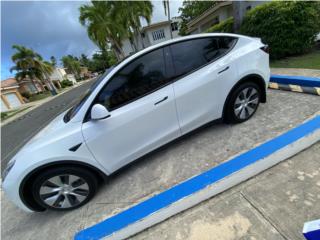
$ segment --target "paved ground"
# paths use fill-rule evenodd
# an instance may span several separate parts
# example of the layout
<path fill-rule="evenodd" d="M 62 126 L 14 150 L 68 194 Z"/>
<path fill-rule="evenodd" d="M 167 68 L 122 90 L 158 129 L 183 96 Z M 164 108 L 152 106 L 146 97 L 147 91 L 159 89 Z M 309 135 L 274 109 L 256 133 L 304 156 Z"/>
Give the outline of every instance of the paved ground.
<path fill-rule="evenodd" d="M 139 234 L 131 239 L 136 240 L 148 239 L 205 240 L 217 239 L 222 240 L 236 240 L 240 239 L 257 240 L 263 239 L 268 240 L 293 240 L 304 239 L 302 235 L 303 222 L 319 219 L 320 215 L 320 164 L 319 160 L 320 148 L 320 142 L 316 145 L 284 162 L 266 171 L 258 176 L 195 207 L 173 217 L 168 220 L 153 227 Z"/>
<path fill-rule="evenodd" d="M 93 82 L 91 81 L 73 89 L 68 92 L 56 97 L 50 101 L 46 102 L 40 106 L 32 110 L 18 118 L 7 124 L 1 127 L 1 169 L 4 169 L 7 163 L 22 146 L 33 136 L 56 116 L 60 113 L 71 107 L 74 103 L 89 87 Z"/>
<path fill-rule="evenodd" d="M 290 68 L 272 68 L 271 70 L 272 74 L 288 75 L 297 76 L 318 77 L 320 77 L 320 70 L 312 69 L 308 69 Z"/>
<path fill-rule="evenodd" d="M 18 209 L 2 197 L 2 239 L 71 239 L 75 232 L 91 225 L 144 199 L 168 188 L 194 175 L 202 172 L 226 160 L 234 155 L 247 150 L 299 124 L 320 110 L 320 97 L 306 94 L 269 90 L 268 95 L 268 103 L 261 106 L 254 117 L 243 124 L 233 125 L 218 124 L 199 130 L 180 140 L 161 149 L 113 175 L 89 204 L 77 210 L 65 213 L 57 212 L 51 212 L 28 214 Z M 256 188 L 247 188 L 243 195 L 221 195 L 208 201 L 214 201 L 212 207 L 221 210 L 214 215 L 222 221 L 228 220 L 227 229 L 232 228 L 237 234 L 242 231 L 243 239 L 249 239 L 256 228 L 262 232 L 266 232 L 262 239 L 280 239 L 288 226 L 274 224 L 273 220 L 269 222 L 252 210 L 259 203 L 266 211 L 263 216 L 269 216 L 276 212 L 279 217 L 291 216 L 295 233 L 300 229 L 299 221 L 304 221 L 297 216 L 292 217 L 296 210 L 301 214 L 305 211 L 298 205 L 294 208 L 288 204 L 286 210 L 292 213 L 278 211 L 275 203 L 280 196 L 278 192 L 283 190 L 284 186 L 266 180 L 277 177 L 271 168 L 259 193 Z M 310 179 L 306 176 L 314 173 L 309 171 L 319 168 L 319 160 L 314 163 L 309 162 L 305 164 L 300 164 L 296 169 L 294 164 L 291 167 L 292 175 L 289 170 L 282 173 L 283 177 L 292 177 L 294 172 L 301 172 L 302 177 L 281 180 L 281 174 L 278 178 L 282 184 L 293 184 L 285 191 L 287 197 L 295 200 L 297 196 L 308 204 L 313 204 L 313 211 L 308 211 L 308 217 L 314 217 L 311 213 L 320 212 L 319 206 L 314 203 L 317 195 L 311 196 L 307 193 L 313 194 L 312 186 L 320 183 L 317 175 Z M 197 228 L 203 224 L 197 224 L 195 214 L 191 223 L 185 220 L 186 228 L 179 233 L 183 239 L 186 233 L 190 237 L 199 235 Z M 147 234 L 151 234 L 150 238 L 163 239 L 168 234 L 160 224 L 148 233 L 144 233 L 136 238 L 149 238 Z M 208 224 L 213 224 L 213 228 L 224 224 L 218 221 L 211 223 L 208 216 Z M 239 229 L 233 225 L 234 218 L 241 223 Z M 225 239 L 240 239 L 234 236 L 230 232 L 230 237 Z M 261 239 L 258 235 L 253 235 L 251 239 Z M 295 234 L 291 239 L 299 239 L 299 235 Z M 204 221 L 202 216 L 198 216 L 200 222 Z M 319 146 L 315 151 L 319 153 Z M 303 178 L 309 181 L 298 180 Z M 271 228 L 273 232 L 267 233 Z M 244 197 L 249 199 L 250 203 Z"/>

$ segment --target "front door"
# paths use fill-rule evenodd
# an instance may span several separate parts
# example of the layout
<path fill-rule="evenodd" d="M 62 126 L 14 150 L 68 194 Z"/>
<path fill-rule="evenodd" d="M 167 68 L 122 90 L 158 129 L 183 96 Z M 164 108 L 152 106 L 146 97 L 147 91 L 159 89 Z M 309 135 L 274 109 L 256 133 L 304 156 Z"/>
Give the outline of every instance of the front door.
<path fill-rule="evenodd" d="M 168 80 L 164 62 L 163 49 L 158 49 L 140 57 L 127 65 L 112 77 L 96 98 L 95 102 L 102 104 L 107 107 L 111 115 L 109 118 L 97 121 L 90 120 L 84 123 L 82 129 L 85 141 L 91 151 L 95 157 L 109 172 L 113 172 L 123 166 L 147 153 L 164 144 L 180 136 L 180 131 L 176 111 L 174 93 L 172 84 Z"/>

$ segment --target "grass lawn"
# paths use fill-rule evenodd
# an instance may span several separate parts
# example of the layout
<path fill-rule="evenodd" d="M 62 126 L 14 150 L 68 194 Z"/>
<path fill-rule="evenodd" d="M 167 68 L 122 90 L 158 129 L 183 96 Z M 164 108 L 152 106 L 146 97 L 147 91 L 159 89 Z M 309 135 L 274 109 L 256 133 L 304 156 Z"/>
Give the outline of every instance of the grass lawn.
<path fill-rule="evenodd" d="M 27 107 L 20 109 L 9 111 L 5 112 L 1 112 L 1 121 L 5 120 L 17 114 L 26 110 L 32 106 L 28 106 L 30 107 Z"/>
<path fill-rule="evenodd" d="M 278 60 L 274 60 L 270 62 L 270 66 L 273 68 L 296 68 L 315 69 L 319 69 L 320 71 L 320 50 L 314 50 L 316 51 L 299 56 L 290 57 L 283 59 Z"/>
<path fill-rule="evenodd" d="M 51 93 L 48 91 L 43 93 L 37 94 L 35 94 L 31 96 L 28 100 L 31 102 L 40 100 L 48 97 L 51 96 Z"/>

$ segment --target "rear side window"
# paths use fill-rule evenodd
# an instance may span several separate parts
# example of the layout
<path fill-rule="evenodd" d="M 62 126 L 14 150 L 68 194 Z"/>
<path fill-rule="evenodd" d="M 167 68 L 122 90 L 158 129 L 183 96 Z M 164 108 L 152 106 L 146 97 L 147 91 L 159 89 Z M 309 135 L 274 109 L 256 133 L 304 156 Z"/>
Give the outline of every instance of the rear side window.
<path fill-rule="evenodd" d="M 181 42 L 171 45 L 171 49 L 175 71 L 175 78 L 189 73 L 215 60 L 223 55 L 232 48 L 236 41 L 236 38 L 228 37 L 214 37 L 210 38 L 205 38 L 197 39 L 186 41 Z"/>
<path fill-rule="evenodd" d="M 146 54 L 130 63 L 118 72 L 115 75 L 103 89 L 98 96 L 96 102 L 104 105 L 107 109 L 112 110 L 128 103 L 153 91 L 162 86 L 167 84 L 169 80 L 166 76 L 163 48 L 162 48 Z"/>

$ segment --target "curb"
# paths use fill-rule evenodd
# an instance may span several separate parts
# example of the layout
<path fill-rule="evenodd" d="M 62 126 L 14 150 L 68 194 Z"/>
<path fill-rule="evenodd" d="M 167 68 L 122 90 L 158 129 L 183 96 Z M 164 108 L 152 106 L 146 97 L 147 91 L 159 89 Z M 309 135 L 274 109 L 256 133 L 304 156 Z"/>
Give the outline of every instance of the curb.
<path fill-rule="evenodd" d="M 275 75 L 271 75 L 270 79 L 269 88 L 274 89 L 289 91 L 297 92 L 306 93 L 317 95 L 320 95 L 320 78 L 310 77 L 295 76 Z"/>
<path fill-rule="evenodd" d="M 173 187 L 107 219 L 93 226 L 76 233 L 74 239 L 78 240 L 89 239 L 125 239 L 172 216 L 193 206 L 226 190 L 250 178 L 305 149 L 320 140 L 320 112 L 315 117 L 281 135 L 262 144 L 223 163 L 205 172 L 195 176 Z"/>

